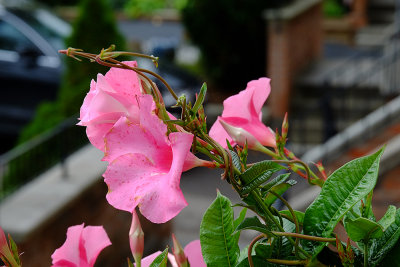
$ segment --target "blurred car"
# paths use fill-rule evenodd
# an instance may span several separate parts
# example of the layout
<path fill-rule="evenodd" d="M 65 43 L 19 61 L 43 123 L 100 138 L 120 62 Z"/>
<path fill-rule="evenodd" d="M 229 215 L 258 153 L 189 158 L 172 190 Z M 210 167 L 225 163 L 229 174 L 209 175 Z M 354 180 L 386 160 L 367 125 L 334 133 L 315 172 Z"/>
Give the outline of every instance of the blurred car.
<path fill-rule="evenodd" d="M 71 31 L 71 26 L 43 8 L 33 8 L 25 9 L 0 5 L 0 86 L 1 90 L 0 105 L 0 136 L 14 136 L 18 134 L 23 126 L 33 117 L 36 106 L 42 101 L 55 99 L 60 82 L 63 66 L 57 51 L 64 48 L 64 39 Z"/>

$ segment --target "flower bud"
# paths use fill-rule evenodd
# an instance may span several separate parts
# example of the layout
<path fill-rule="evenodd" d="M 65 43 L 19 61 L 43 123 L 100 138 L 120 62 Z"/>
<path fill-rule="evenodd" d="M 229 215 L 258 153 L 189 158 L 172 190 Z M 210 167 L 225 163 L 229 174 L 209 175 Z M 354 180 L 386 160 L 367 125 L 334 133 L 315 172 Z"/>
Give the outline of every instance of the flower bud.
<path fill-rule="evenodd" d="M 286 140 L 287 135 L 288 131 L 289 124 L 288 123 L 288 115 L 286 111 L 282 125 L 282 136 L 283 140 Z"/>
<path fill-rule="evenodd" d="M 136 263 L 140 262 L 143 254 L 144 246 L 144 233 L 141 227 L 139 219 L 135 211 L 136 210 L 133 210 L 132 215 L 132 222 L 131 227 L 129 233 L 129 242 L 132 254 Z"/>
<path fill-rule="evenodd" d="M 174 234 L 172 234 L 173 244 L 174 246 L 172 250 L 175 257 L 177 263 L 179 267 L 187 267 L 189 266 L 188 259 L 185 254 L 183 249 L 180 244 L 177 240 Z"/>

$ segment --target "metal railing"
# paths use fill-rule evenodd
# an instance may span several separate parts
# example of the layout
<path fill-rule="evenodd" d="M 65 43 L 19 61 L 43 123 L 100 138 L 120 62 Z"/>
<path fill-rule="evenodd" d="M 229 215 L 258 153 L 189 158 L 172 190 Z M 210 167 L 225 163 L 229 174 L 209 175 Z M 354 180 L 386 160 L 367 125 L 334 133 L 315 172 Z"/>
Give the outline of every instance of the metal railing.
<path fill-rule="evenodd" d="M 48 169 L 58 163 L 64 164 L 66 157 L 88 142 L 85 133 L 85 128 L 76 126 L 76 117 L 64 121 L 54 128 L 31 140 L 16 147 L 0 156 L 0 200 Z M 63 174 L 67 177 L 66 168 Z"/>

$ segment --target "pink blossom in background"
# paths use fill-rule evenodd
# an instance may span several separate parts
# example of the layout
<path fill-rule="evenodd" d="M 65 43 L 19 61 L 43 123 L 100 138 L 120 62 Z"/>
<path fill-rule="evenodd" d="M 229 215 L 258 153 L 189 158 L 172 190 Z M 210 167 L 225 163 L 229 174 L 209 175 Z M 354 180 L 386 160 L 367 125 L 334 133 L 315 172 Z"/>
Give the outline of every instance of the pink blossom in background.
<path fill-rule="evenodd" d="M 90 226 L 84 227 L 84 224 L 73 226 L 68 228 L 66 242 L 52 254 L 52 267 L 89 267 L 93 266 L 99 254 L 103 249 L 111 244 L 111 243 L 103 227 L 101 226 Z"/>
<path fill-rule="evenodd" d="M 271 129 L 263 124 L 261 120 L 262 114 L 261 110 L 263 105 L 270 93 L 270 79 L 266 78 L 259 78 L 261 79 L 251 81 L 248 83 L 246 89 L 237 94 L 226 99 L 223 103 L 224 109 L 222 114 L 211 128 L 209 133 L 211 137 L 224 147 L 227 149 L 226 138 L 232 145 L 236 143 L 222 126 L 219 120 L 223 120 L 227 124 L 237 128 L 241 128 L 251 135 L 260 143 L 265 146 L 276 147 L 275 135 Z"/>
<path fill-rule="evenodd" d="M 131 212 L 138 206 L 141 212 L 146 218 L 155 223 L 163 223 L 175 217 L 187 204 L 179 186 L 182 171 L 193 167 L 202 162 L 190 153 L 193 135 L 182 132 L 174 132 L 167 135 L 167 127 L 152 111 L 152 101 L 151 96 L 145 95 L 140 98 L 140 124 L 134 124 L 124 117 L 118 121 L 106 136 L 106 152 L 104 160 L 111 162 L 103 176 L 109 188 L 107 200 L 115 208 Z"/>
<path fill-rule="evenodd" d="M 98 73 L 97 82 L 92 80 L 89 92 L 85 98 L 80 111 L 80 125 L 87 127 L 87 135 L 90 141 L 93 145 L 101 150 L 104 148 L 104 136 L 112 127 L 115 122 L 122 116 L 129 118 L 131 122 L 137 123 L 139 110 L 136 97 L 142 95 L 141 88 L 141 84 L 137 74 L 131 70 L 116 68 L 112 68 L 104 75 Z M 123 62 L 132 67 L 138 66 L 135 61 Z"/>

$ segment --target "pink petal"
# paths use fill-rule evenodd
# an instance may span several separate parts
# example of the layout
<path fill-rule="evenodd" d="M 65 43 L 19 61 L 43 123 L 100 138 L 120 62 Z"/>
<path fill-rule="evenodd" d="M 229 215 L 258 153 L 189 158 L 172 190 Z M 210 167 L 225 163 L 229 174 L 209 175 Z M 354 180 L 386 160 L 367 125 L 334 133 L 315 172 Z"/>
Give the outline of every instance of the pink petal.
<path fill-rule="evenodd" d="M 84 224 L 70 227 L 67 231 L 67 238 L 64 244 L 52 254 L 53 267 L 67 267 L 71 266 L 84 267 L 92 267 L 94 264 L 98 255 L 103 249 L 111 244 L 111 243 L 105 231 L 102 226 L 89 226 L 84 229 Z"/>
<path fill-rule="evenodd" d="M 147 256 L 141 260 L 141 267 L 149 267 L 156 257 L 162 253 L 161 251 L 158 251 L 154 253 L 148 256 Z M 136 264 L 135 265 L 136 267 Z"/>
<path fill-rule="evenodd" d="M 90 266 L 93 266 L 100 252 L 106 247 L 111 245 L 111 242 L 104 229 L 103 226 L 88 226 L 83 229 L 82 236 L 82 240 L 84 240 L 84 244 L 86 252 L 87 260 Z"/>
<path fill-rule="evenodd" d="M 184 247 L 184 252 L 186 256 L 187 256 L 191 267 L 205 267 L 206 265 L 203 258 L 201 250 L 201 247 L 200 240 L 195 240 L 186 245 L 185 249 Z"/>
<path fill-rule="evenodd" d="M 79 245 L 82 231 L 84 227 L 84 224 L 73 226 L 68 228 L 67 233 L 67 237 L 65 242 L 60 248 L 56 249 L 52 255 L 53 266 L 62 266 L 67 262 L 71 264 L 71 266 L 80 266 L 80 256 Z"/>
<path fill-rule="evenodd" d="M 126 99 L 127 101 L 131 103 L 135 101 L 136 95 L 142 95 L 141 88 L 141 84 L 137 74 L 134 71 L 125 69 L 116 68 L 112 68 L 106 73 L 105 78 L 108 83 L 122 99 Z M 134 61 L 124 61 L 123 63 L 131 67 L 137 67 L 137 63 Z"/>
<path fill-rule="evenodd" d="M 264 103 L 269 95 L 270 91 L 270 84 L 269 86 L 270 79 L 266 78 L 261 78 L 258 80 L 254 80 L 248 83 L 246 89 L 242 91 L 238 94 L 230 97 L 225 100 L 223 104 L 224 106 L 224 110 L 221 117 L 241 117 L 245 119 L 251 120 L 252 117 L 255 116 L 259 117 L 262 107 Z"/>
<path fill-rule="evenodd" d="M 276 139 L 275 135 L 270 128 L 264 125 L 261 121 L 257 120 L 250 121 L 246 121 L 240 118 L 232 117 L 224 117 L 226 118 L 221 118 L 223 121 L 235 127 L 238 127 L 242 128 L 248 132 L 256 138 L 262 145 L 266 146 L 275 147 L 276 145 Z"/>
<path fill-rule="evenodd" d="M 169 170 L 164 169 L 142 154 L 126 154 L 119 157 L 112 162 L 108 167 L 104 175 L 105 181 L 109 187 L 109 192 L 106 197 L 110 204 L 119 209 L 131 212 L 138 204 L 142 214 L 151 221 L 157 223 L 162 223 L 168 221 L 179 213 L 187 204 L 179 187 L 180 179 L 184 160 L 191 147 L 192 135 L 184 133 L 171 133 L 170 138 L 172 147 L 173 159 Z M 159 150 L 157 161 L 163 161 L 162 157 L 169 157 L 168 151 Z"/>

